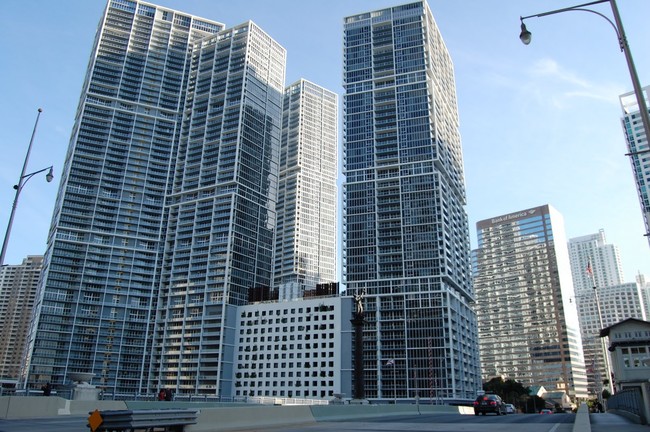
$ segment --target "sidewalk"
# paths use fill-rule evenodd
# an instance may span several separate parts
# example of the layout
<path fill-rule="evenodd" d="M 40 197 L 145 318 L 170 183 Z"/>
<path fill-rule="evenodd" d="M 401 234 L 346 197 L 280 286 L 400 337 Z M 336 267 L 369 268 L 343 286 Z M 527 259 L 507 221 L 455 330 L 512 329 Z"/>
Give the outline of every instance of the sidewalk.
<path fill-rule="evenodd" d="M 650 426 L 637 424 L 622 416 L 610 413 L 591 413 L 589 417 L 592 432 L 650 432 Z"/>

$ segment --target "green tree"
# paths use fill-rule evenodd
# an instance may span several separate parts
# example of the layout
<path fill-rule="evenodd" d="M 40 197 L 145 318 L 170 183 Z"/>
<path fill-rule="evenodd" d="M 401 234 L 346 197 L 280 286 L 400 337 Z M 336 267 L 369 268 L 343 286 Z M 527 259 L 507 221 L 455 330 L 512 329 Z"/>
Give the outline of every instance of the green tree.
<path fill-rule="evenodd" d="M 519 382 L 510 378 L 504 381 L 501 377 L 495 377 L 483 384 L 483 390 L 489 393 L 493 393 L 498 395 L 507 403 L 512 403 L 518 408 L 522 408 L 529 394 L 530 389 Z"/>

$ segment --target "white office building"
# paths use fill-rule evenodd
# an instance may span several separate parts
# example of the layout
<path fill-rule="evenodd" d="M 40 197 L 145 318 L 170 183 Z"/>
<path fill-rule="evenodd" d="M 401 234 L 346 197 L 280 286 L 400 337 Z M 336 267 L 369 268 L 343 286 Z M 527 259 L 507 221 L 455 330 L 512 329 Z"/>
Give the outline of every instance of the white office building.
<path fill-rule="evenodd" d="M 352 303 L 350 299 L 333 296 L 286 301 L 253 303 L 239 308 L 236 328 L 237 348 L 234 367 L 235 397 L 268 397 L 310 399 L 330 399 L 336 394 L 351 395 L 351 325 L 349 317 L 352 309 Z"/>
<path fill-rule="evenodd" d="M 646 281 L 645 275 L 638 273 L 635 278 L 635 279 L 641 293 L 642 298 L 643 302 L 643 306 L 646 319 L 650 318 L 650 282 Z"/>
<path fill-rule="evenodd" d="M 602 229 L 597 233 L 571 238 L 568 243 L 574 290 L 578 293 L 598 287 L 617 285 L 623 283 L 624 279 L 618 246 L 606 242 L 605 231 Z M 586 270 L 590 267 L 590 273 Z"/>

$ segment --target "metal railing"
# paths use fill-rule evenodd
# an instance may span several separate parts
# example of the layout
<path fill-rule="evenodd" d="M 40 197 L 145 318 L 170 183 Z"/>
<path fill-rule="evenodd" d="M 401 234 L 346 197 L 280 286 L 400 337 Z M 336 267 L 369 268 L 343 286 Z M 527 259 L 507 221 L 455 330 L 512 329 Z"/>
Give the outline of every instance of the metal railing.
<path fill-rule="evenodd" d="M 643 407 L 643 396 L 640 388 L 630 388 L 619 391 L 607 399 L 607 410 L 615 410 L 624 411 L 639 417 L 643 425 L 648 423 L 645 417 L 645 411 Z"/>

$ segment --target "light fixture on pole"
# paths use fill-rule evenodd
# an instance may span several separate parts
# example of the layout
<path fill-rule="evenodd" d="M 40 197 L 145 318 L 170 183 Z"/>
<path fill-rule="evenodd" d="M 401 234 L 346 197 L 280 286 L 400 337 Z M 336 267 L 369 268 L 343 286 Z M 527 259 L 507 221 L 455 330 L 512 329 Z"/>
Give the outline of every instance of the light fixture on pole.
<path fill-rule="evenodd" d="M 523 21 L 528 18 L 541 17 L 571 11 L 581 11 L 593 13 L 605 19 L 613 28 L 616 33 L 621 51 L 624 53 L 631 78 L 635 95 L 639 109 L 639 114 L 641 118 L 644 129 L 647 142 L 650 142 L 650 116 L 648 112 L 648 108 L 638 76 L 621 19 L 617 5 L 615 0 L 600 0 L 591 2 L 560 9 L 550 11 L 532 15 L 520 17 L 521 27 L 520 39 L 526 46 L 530 43 L 532 38 L 532 34 L 526 27 Z M 585 7 L 601 3 L 610 3 L 614 19 L 613 21 L 605 15 L 595 10 L 590 9 Z M 627 153 L 626 156 L 632 156 L 650 152 L 650 148 L 648 149 Z M 646 232 L 646 236 L 650 234 Z"/>
<path fill-rule="evenodd" d="M 526 26 L 523 22 L 523 18 L 519 18 L 521 19 L 521 27 L 520 40 L 526 45 L 530 44 L 532 38 L 532 34 L 527 30 Z"/>
<path fill-rule="evenodd" d="M 27 151 L 20 176 L 17 183 L 13 187 L 16 191 L 4 239 L 0 256 L 0 266 L 4 265 L 4 261 L 6 253 L 14 218 L 20 194 L 27 181 L 37 174 L 47 171 L 46 178 L 46 182 L 50 182 L 54 179 L 53 166 L 52 166 L 30 173 L 25 174 L 38 123 L 42 109 L 39 107 L 37 116 Z"/>

